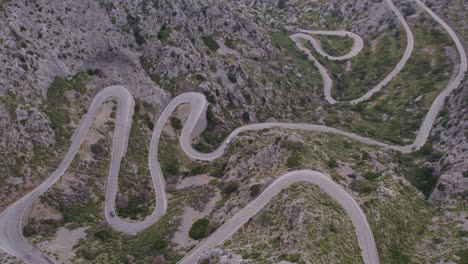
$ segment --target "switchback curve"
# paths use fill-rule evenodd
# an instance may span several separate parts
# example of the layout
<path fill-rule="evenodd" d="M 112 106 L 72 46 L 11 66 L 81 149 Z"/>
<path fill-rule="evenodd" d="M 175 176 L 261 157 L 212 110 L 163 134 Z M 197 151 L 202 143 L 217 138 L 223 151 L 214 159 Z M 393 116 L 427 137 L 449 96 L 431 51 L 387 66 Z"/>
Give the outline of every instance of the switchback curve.
<path fill-rule="evenodd" d="M 157 148 L 162 128 L 174 109 L 182 103 L 191 103 L 192 109 L 182 132 L 180 142 L 182 149 L 192 158 L 204 160 L 212 160 L 223 154 L 227 141 L 244 131 L 276 127 L 324 132 L 339 134 L 365 143 L 394 149 L 398 151 L 409 152 L 420 148 L 426 141 L 434 121 L 443 104 L 444 100 L 453 90 L 457 88 L 463 79 L 467 68 L 466 54 L 458 38 L 451 28 L 419 0 L 414 0 L 439 23 L 444 27 L 454 41 L 459 52 L 460 58 L 460 67 L 456 76 L 436 98 L 426 116 L 415 140 L 411 145 L 403 146 L 391 145 L 351 133 L 324 126 L 306 124 L 274 123 L 253 124 L 241 127 L 233 131 L 226 139 L 217 150 L 211 153 L 200 153 L 193 149 L 191 145 L 192 139 L 200 134 L 206 126 L 206 119 L 205 115 L 207 104 L 205 97 L 198 93 L 185 93 L 173 99 L 162 113 L 156 124 L 151 143 L 149 159 L 151 175 L 157 198 L 156 208 L 151 215 L 141 222 L 135 223 L 130 223 L 118 218 L 109 218 L 107 212 L 114 209 L 117 190 L 117 178 L 121 159 L 126 149 L 133 110 L 133 98 L 127 89 L 121 86 L 108 86 L 95 96 L 88 111 L 78 126 L 69 149 L 59 166 L 49 178 L 31 192 L 7 208 L 0 216 L 0 245 L 5 251 L 30 263 L 56 263 L 53 259 L 29 244 L 22 234 L 23 220 L 25 213 L 32 203 L 36 199 L 58 180 L 69 165 L 76 154 L 91 124 L 98 109 L 105 100 L 110 97 L 116 97 L 118 101 L 117 121 L 114 136 L 112 155 L 106 194 L 106 217 L 112 227 L 122 232 L 135 233 L 142 230 L 156 222 L 165 213 L 167 205 L 164 187 L 164 180 L 157 158 Z M 345 205 L 354 201 L 351 197 L 345 198 L 346 203 L 342 203 L 338 195 L 341 191 L 328 192 L 326 186 L 335 186 L 329 188 L 342 188 L 330 180 L 325 180 L 326 176 L 319 172 L 311 171 L 296 171 L 279 177 L 274 183 L 267 188 L 267 192 L 258 197 L 273 197 L 277 192 L 295 182 L 309 182 L 318 185 L 338 201 L 349 214 L 358 233 L 358 240 L 366 263 L 378 263 L 378 256 L 373 237 L 369 238 L 372 233 L 359 206 Z M 230 220 L 221 227 L 219 232 L 215 232 L 210 238 L 204 241 L 181 261 L 184 263 L 190 259 L 197 259 L 202 252 L 199 248 L 209 249 L 221 243 L 234 233 L 242 223 L 254 214 L 241 210 L 235 217 L 241 222 L 231 226 Z M 245 208 L 258 212 L 271 198 L 259 201 L 256 199 Z M 328 184 L 321 186 L 319 178 Z M 357 216 L 350 215 L 349 209 Z M 355 219 L 361 219 L 357 225 Z M 230 231 L 224 234 L 221 230 Z"/>
<path fill-rule="evenodd" d="M 299 30 L 302 32 L 293 34 L 290 37 L 295 43 L 298 48 L 303 51 L 319 70 L 324 82 L 324 89 L 325 99 L 331 104 L 340 103 L 332 97 L 331 92 L 333 82 L 328 73 L 326 68 L 315 58 L 308 48 L 304 46 L 300 39 L 308 40 L 319 54 L 331 60 L 342 60 L 351 58 L 357 55 L 362 49 L 363 42 L 359 36 L 349 31 L 315 31 Z M 403 56 L 392 71 L 380 82 L 374 87 L 369 90 L 359 98 L 349 101 L 350 104 L 354 105 L 367 100 L 382 89 L 386 85 L 402 70 L 412 53 L 414 46 L 414 38 L 411 29 L 404 18 L 391 0 L 385 0 L 389 7 L 397 17 L 404 28 L 406 33 L 407 43 Z M 353 38 L 354 42 L 352 50 L 347 54 L 345 56 L 337 57 L 332 56 L 324 52 L 316 40 L 310 34 L 328 35 L 347 36 Z"/>

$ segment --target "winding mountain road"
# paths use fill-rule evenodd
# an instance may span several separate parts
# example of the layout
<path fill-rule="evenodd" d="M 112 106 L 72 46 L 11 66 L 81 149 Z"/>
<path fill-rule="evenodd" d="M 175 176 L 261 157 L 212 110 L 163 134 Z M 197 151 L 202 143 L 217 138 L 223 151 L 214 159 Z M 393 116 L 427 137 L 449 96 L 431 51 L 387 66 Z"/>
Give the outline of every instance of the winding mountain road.
<path fill-rule="evenodd" d="M 352 32 L 346 31 L 313 31 L 301 30 L 301 33 L 297 33 L 290 36 L 298 48 L 303 51 L 319 70 L 324 82 L 324 89 L 325 99 L 331 104 L 340 103 L 331 96 L 332 82 L 327 70 L 313 55 L 308 48 L 304 46 L 301 40 L 304 39 L 310 42 L 316 51 L 321 55 L 331 60 L 342 60 L 351 58 L 357 55 L 362 50 L 363 42 L 361 38 Z M 385 0 L 389 7 L 397 17 L 404 28 L 406 33 L 407 45 L 403 56 L 394 69 L 379 83 L 374 87 L 369 90 L 362 96 L 356 99 L 349 101 L 349 103 L 354 105 L 367 100 L 382 89 L 386 85 L 402 70 L 412 53 L 414 46 L 414 38 L 411 30 L 404 18 L 391 0 Z M 324 52 L 320 45 L 310 34 L 323 35 L 333 35 L 345 37 L 351 37 L 354 41 L 353 47 L 349 53 L 340 57 L 335 57 Z"/>
<path fill-rule="evenodd" d="M 362 250 L 362 254 L 364 263 L 379 263 L 379 259 L 375 243 L 371 229 L 364 214 L 354 199 L 342 188 L 327 176 L 317 171 L 305 170 L 298 170 L 282 175 L 276 180 L 256 198 L 227 221 L 211 235 L 196 247 L 179 262 L 182 264 L 191 264 L 196 263 L 199 256 L 204 252 L 221 244 L 236 232 L 245 223 L 254 216 L 284 189 L 295 183 L 301 182 L 313 184 L 318 186 L 324 191 L 332 196 L 344 209 L 350 218 L 355 228 L 359 245 Z"/>
<path fill-rule="evenodd" d="M 276 127 L 314 131 L 338 134 L 364 143 L 393 149 L 404 152 L 409 152 L 424 146 L 435 119 L 448 95 L 459 86 L 464 77 L 467 67 L 466 54 L 458 38 L 451 28 L 419 0 L 413 0 L 423 7 L 448 33 L 455 43 L 460 55 L 460 67 L 456 76 L 437 97 L 426 115 L 415 140 L 411 145 L 403 146 L 391 145 L 351 133 L 325 126 L 309 124 L 273 123 L 251 124 L 236 129 L 228 136 L 218 149 L 211 153 L 198 153 L 190 143 L 206 128 L 206 111 L 208 103 L 202 94 L 191 92 L 182 94 L 174 98 L 164 110 L 157 121 L 151 140 L 149 162 L 151 176 L 156 195 L 156 207 L 150 216 L 140 222 L 129 222 L 117 217 L 109 217 L 108 212 L 115 211 L 115 200 L 118 189 L 118 177 L 121 160 L 125 154 L 130 131 L 134 105 L 133 97 L 127 89 L 121 86 L 110 86 L 105 88 L 95 96 L 86 114 L 78 125 L 70 147 L 57 169 L 38 187 L 6 209 L 0 216 L 0 247 L 10 254 L 30 263 L 38 264 L 47 263 L 57 263 L 54 259 L 41 252 L 29 243 L 21 233 L 26 220 L 27 213 L 33 202 L 51 187 L 63 174 L 71 163 L 91 126 L 98 110 L 105 100 L 112 97 L 117 98 L 118 108 L 106 194 L 105 207 L 105 215 L 110 225 L 116 230 L 134 234 L 154 224 L 166 213 L 167 205 L 164 180 L 158 160 L 158 146 L 163 127 L 175 108 L 182 103 L 190 103 L 191 111 L 181 132 L 180 145 L 186 154 L 192 158 L 202 160 L 213 160 L 223 155 L 227 140 L 231 140 L 241 132 Z M 340 203 L 352 220 L 365 263 L 370 264 L 379 263 L 378 253 L 370 227 L 363 212 L 351 196 L 327 176 L 317 171 L 301 170 L 282 175 L 274 182 L 258 197 L 225 223 L 220 228 L 183 258 L 179 263 L 195 263 L 201 253 L 218 245 L 227 239 L 260 210 L 283 189 L 296 182 L 305 182 L 317 185 Z M 410 55 L 413 45 L 413 38 L 408 26 L 391 1 L 386 0 L 405 28 L 409 39 L 404 57 L 392 72 L 394 76 L 399 72 Z M 340 57 L 327 56 L 331 59 L 345 59 L 361 50 L 361 38 L 348 32 L 329 33 L 332 34 L 347 35 L 356 40 L 350 53 Z M 367 93 L 356 102 L 368 99 L 375 91 L 376 86 Z M 295 41 L 301 48 L 299 39 L 308 37 L 296 34 Z M 330 96 L 326 99 L 331 103 L 336 102 Z M 309 52 L 309 59 L 318 63 Z M 384 82 L 380 89 L 389 81 Z"/>
<path fill-rule="evenodd" d="M 354 57 L 363 49 L 364 45 L 362 38 L 358 35 L 352 32 L 348 31 L 316 31 L 299 29 L 300 33 L 293 34 L 291 37 L 294 41 L 297 38 L 308 40 L 314 48 L 321 56 L 325 57 L 330 60 L 340 61 L 341 60 L 346 60 Z M 332 36 L 345 37 L 349 37 L 353 39 L 353 45 L 351 49 L 347 54 L 340 56 L 334 56 L 329 54 L 324 51 L 319 41 L 315 40 L 312 35 L 319 35 Z"/>

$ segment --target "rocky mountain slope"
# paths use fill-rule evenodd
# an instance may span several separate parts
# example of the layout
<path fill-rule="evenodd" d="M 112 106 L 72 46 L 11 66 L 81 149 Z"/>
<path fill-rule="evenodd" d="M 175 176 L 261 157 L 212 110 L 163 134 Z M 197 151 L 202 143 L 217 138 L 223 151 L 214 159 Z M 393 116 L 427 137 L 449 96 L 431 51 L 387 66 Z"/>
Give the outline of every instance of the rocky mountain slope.
<path fill-rule="evenodd" d="M 406 41 L 401 25 L 384 1 L 352 0 L 347 1 L 285 0 L 225 1 L 218 0 L 58 1 L 0 1 L 0 184 L 0 211 L 36 186 L 54 170 L 68 147 L 75 128 L 93 95 L 107 85 L 119 84 L 128 88 L 137 100 L 129 148 L 119 179 L 118 214 L 134 219 L 143 219 L 154 207 L 154 192 L 149 186 L 147 154 L 151 132 L 158 114 L 171 97 L 186 91 L 204 92 L 211 105 L 208 111 L 208 128 L 195 143 L 197 150 L 210 151 L 229 131 L 242 124 L 275 120 L 324 124 L 392 143 L 402 144 L 412 140 L 421 120 L 435 96 L 451 78 L 457 56 L 453 44 L 442 30 L 411 1 L 393 1 L 413 29 L 416 41 L 414 54 L 398 77 L 367 104 L 329 106 L 323 98 L 322 80 L 316 68 L 294 45 L 288 36 L 299 28 L 311 29 L 350 30 L 364 38 L 365 48 L 360 55 L 344 63 L 322 62 L 332 73 L 338 96 L 351 97 L 361 94 L 387 74 L 401 57 Z M 327 172 L 356 198 L 368 217 L 373 229 L 382 263 L 460 262 L 466 260 L 467 222 L 466 199 L 468 184 L 467 81 L 448 98 L 431 134 L 430 142 L 419 153 L 404 155 L 363 145 L 340 137 L 275 129 L 242 135 L 232 143 L 227 154 L 214 163 L 190 161 L 177 147 L 177 138 L 185 117 L 182 108 L 167 126 L 160 148 L 162 165 L 170 195 L 168 214 L 158 223 L 136 236 L 129 236 L 112 231 L 105 222 L 102 209 L 116 104 L 110 100 L 103 108 L 77 159 L 61 181 L 36 203 L 24 232 L 30 241 L 68 263 L 110 262 L 173 263 L 200 241 L 188 234 L 196 219 L 210 219 L 199 234 L 207 235 L 255 197 L 279 175 L 290 169 L 309 168 Z M 203 263 L 257 263 L 274 261 L 284 263 L 359 261 L 359 255 L 345 256 L 344 252 L 354 252 L 352 227 L 330 198 L 311 187 L 299 185 L 287 190 L 225 244 L 205 254 Z M 454 1 L 430 1 L 431 7 L 448 21 L 461 38 L 466 37 L 466 3 Z M 337 39 L 322 38 L 323 46 L 333 52 L 347 51 L 347 44 Z M 340 221 L 329 221 L 329 217 L 340 217 Z M 66 251 L 56 250 L 63 243 Z M 63 242 L 64 237 L 74 238 Z"/>

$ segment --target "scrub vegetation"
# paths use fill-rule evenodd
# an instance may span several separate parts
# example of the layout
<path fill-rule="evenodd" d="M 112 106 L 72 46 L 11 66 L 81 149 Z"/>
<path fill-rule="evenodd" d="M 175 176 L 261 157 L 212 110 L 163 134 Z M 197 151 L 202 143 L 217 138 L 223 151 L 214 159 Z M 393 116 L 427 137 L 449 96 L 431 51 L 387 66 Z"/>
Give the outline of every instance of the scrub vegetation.
<path fill-rule="evenodd" d="M 126 154 L 122 161 L 119 176 L 119 191 L 116 206 L 118 215 L 124 218 L 129 218 L 134 220 L 139 219 L 143 219 L 153 211 L 155 203 L 155 196 L 148 164 L 148 157 L 151 138 L 154 126 L 154 120 L 156 112 L 153 106 L 141 101 L 136 100 L 132 124 Z"/>

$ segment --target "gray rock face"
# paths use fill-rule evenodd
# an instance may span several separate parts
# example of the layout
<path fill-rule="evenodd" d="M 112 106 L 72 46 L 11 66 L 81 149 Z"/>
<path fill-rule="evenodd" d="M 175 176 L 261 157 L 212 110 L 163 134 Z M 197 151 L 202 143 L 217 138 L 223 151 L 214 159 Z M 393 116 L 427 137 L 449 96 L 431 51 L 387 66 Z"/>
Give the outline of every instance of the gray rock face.
<path fill-rule="evenodd" d="M 7 124 L 11 124 L 11 118 L 5 107 L 5 106 L 0 103 L 0 124 L 6 124 L 2 126 L 0 126 L 0 134 L 2 135 L 0 138 L 0 150 L 4 150 L 12 146 L 17 139 L 17 133 L 16 129 L 12 126 L 10 125 L 6 125 Z"/>
<path fill-rule="evenodd" d="M 432 133 L 438 139 L 435 146 L 445 154 L 440 163 L 440 168 L 442 172 L 439 179 L 438 186 L 431 195 L 431 199 L 440 200 L 446 200 L 455 198 L 459 195 L 466 195 L 468 188 L 468 137 L 467 133 L 468 129 L 468 105 L 465 98 L 468 96 L 467 82 L 465 81 L 463 85 L 454 92 L 446 101 L 445 108 L 441 113 L 437 124 Z"/>
<path fill-rule="evenodd" d="M 318 2 L 314 0 L 292 0 L 286 1 L 284 6 L 280 6 L 278 0 L 261 0 L 253 2 L 249 1 L 242 1 L 244 5 L 256 11 L 252 14 L 262 17 L 267 21 L 271 21 L 273 26 L 284 27 L 295 27 L 316 29 L 320 28 L 333 30 L 338 29 L 335 24 L 334 19 L 341 21 L 350 21 L 349 25 L 346 29 L 358 34 L 364 36 L 385 30 L 391 25 L 398 25 L 399 23 L 392 13 L 384 1 L 355 0 L 343 2 L 334 0 L 330 1 Z M 312 22 L 307 19 L 307 13 L 311 16 L 321 17 L 322 19 L 334 17 L 329 21 L 320 21 Z"/>
<path fill-rule="evenodd" d="M 0 104 L 0 118 L 1 124 L 0 129 L 2 136 L 0 139 L 0 150 L 3 152 L 7 152 L 20 149 L 25 149 L 27 155 L 32 155 L 32 151 L 35 144 L 38 144 L 44 146 L 48 146 L 56 141 L 54 132 L 50 127 L 49 119 L 35 107 L 20 104 L 15 107 L 14 112 L 10 113 L 6 110 L 4 106 Z"/>
<path fill-rule="evenodd" d="M 49 126 L 49 121 L 47 117 L 35 107 L 27 107 L 23 105 L 19 105 L 16 109 L 16 116 L 19 123 L 20 135 L 28 138 L 32 142 L 47 146 L 54 143 L 54 132 Z"/>
<path fill-rule="evenodd" d="M 229 250 L 221 250 L 216 248 L 214 249 L 209 251 L 200 256 L 198 263 L 207 263 L 212 264 L 216 263 L 221 264 L 244 264 L 253 263 L 253 261 L 251 260 L 246 260 L 242 259 L 242 256 L 234 253 Z"/>
<path fill-rule="evenodd" d="M 0 16 L 0 59 L 3 65 L 0 71 L 0 95 L 10 90 L 15 90 L 16 95 L 35 107 L 41 104 L 49 87 L 55 76 L 68 76 L 87 69 L 100 69 L 104 78 L 100 85 L 118 84 L 127 86 L 137 98 L 159 105 L 169 95 L 150 79 L 156 76 L 169 79 L 197 72 L 211 72 L 213 68 L 223 65 L 201 40 L 201 36 L 215 36 L 221 32 L 226 36 L 240 41 L 236 48 L 245 58 L 264 58 L 274 54 L 275 50 L 272 46 L 268 37 L 257 25 L 222 1 L 212 0 L 181 0 L 177 1 L 132 1 L 128 2 L 96 1 L 56 1 L 12 2 L 2 5 Z M 50 145 L 53 135 L 45 122 L 39 121 L 27 129 L 35 132 L 28 137 L 40 137 L 35 141 Z M 4 118 L 4 122 L 0 123 L 0 129 L 11 136 L 10 140 L 17 141 L 12 130 L 7 128 L 16 126 Z M 164 27 L 170 31 L 167 37 L 160 37 L 160 32 Z M 35 111 L 35 116 L 42 117 Z M 226 83 L 220 83 L 221 88 Z"/>

